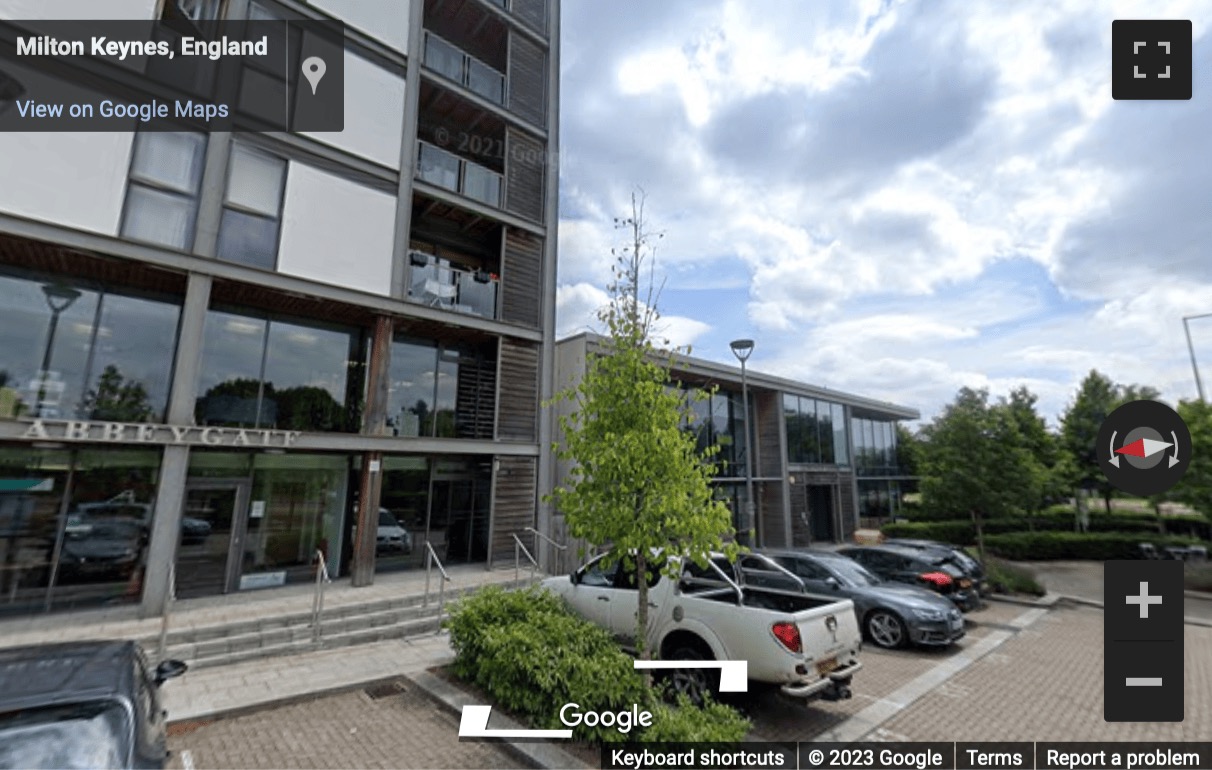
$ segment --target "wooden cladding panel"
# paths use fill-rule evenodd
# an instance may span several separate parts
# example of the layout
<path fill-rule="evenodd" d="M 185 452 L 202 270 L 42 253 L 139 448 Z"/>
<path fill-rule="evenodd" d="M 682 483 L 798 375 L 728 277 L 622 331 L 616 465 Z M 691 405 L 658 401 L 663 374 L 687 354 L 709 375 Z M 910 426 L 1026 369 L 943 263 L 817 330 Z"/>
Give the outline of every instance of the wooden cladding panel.
<path fill-rule="evenodd" d="M 761 547 L 768 548 L 787 547 L 784 526 L 786 512 L 783 507 L 782 482 L 761 482 L 757 495 L 759 510 L 758 514 L 760 521 L 758 528 Z"/>
<path fill-rule="evenodd" d="M 754 393 L 751 389 L 750 398 L 755 401 L 758 442 L 758 453 L 756 458 L 755 475 L 765 477 L 784 476 L 783 450 L 780 441 L 780 424 L 783 418 L 778 394 L 773 392 Z"/>
<path fill-rule="evenodd" d="M 539 382 L 539 347 L 533 344 L 502 339 L 500 357 L 500 400 L 498 414 L 498 438 L 502 439 L 533 442 L 537 440 L 537 430 Z"/>
<path fill-rule="evenodd" d="M 543 49 L 522 35 L 512 34 L 510 41 L 508 84 L 508 108 L 516 115 L 540 128 L 546 128 L 547 106 L 547 55 Z"/>
<path fill-rule="evenodd" d="M 530 550 L 532 538 L 523 533 L 524 528 L 536 526 L 537 460 L 532 457 L 500 457 L 495 484 L 491 561 L 496 566 L 507 566 L 513 562 L 515 545 L 512 535 L 517 534 Z"/>
<path fill-rule="evenodd" d="M 506 209 L 513 213 L 539 223 L 544 221 L 545 188 L 544 184 L 545 148 L 543 144 L 511 129 L 506 132 L 506 171 L 505 175 L 506 195 Z"/>
<path fill-rule="evenodd" d="M 502 320 L 524 325 L 530 328 L 539 328 L 541 314 L 543 240 L 531 234 L 510 228 L 507 233 L 505 246 L 501 308 Z"/>
<path fill-rule="evenodd" d="M 511 0 L 511 9 L 515 17 L 537 31 L 546 34 L 547 30 L 547 0 Z"/>
<path fill-rule="evenodd" d="M 842 540 L 851 541 L 858 521 L 857 504 L 852 472 L 841 473 L 839 480 L 840 515 L 842 527 Z"/>

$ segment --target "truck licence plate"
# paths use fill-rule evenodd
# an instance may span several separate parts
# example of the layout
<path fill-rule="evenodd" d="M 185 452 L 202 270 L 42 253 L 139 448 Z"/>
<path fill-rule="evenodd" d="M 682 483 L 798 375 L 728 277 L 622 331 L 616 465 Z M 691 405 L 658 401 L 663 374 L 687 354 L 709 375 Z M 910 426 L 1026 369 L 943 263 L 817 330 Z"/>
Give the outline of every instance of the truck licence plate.
<path fill-rule="evenodd" d="M 838 668 L 839 664 L 837 658 L 833 657 L 816 662 L 816 668 L 818 675 L 823 676 L 828 674 Z"/>

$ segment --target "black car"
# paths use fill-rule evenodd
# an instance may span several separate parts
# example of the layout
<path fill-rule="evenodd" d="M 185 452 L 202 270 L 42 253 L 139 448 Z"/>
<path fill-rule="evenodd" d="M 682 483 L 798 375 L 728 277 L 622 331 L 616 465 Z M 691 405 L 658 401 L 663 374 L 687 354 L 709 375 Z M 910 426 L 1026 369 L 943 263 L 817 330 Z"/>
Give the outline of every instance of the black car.
<path fill-rule="evenodd" d="M 960 613 L 950 601 L 927 589 L 881 580 L 854 560 L 830 551 L 769 550 L 760 552 L 803 582 L 804 591 L 852 600 L 859 625 L 866 637 L 880 648 L 900 648 L 910 643 L 945 646 L 956 642 L 965 635 L 965 623 Z M 746 582 L 771 587 L 789 587 L 791 576 L 774 572 L 757 560 L 742 555 L 740 565 Z"/>
<path fill-rule="evenodd" d="M 937 554 L 941 557 L 950 558 L 977 587 L 980 595 L 984 596 L 990 593 L 991 589 L 983 569 L 979 561 L 971 556 L 963 549 L 954 545 L 932 540 L 900 538 L 884 540 L 884 544 L 905 547 Z"/>
<path fill-rule="evenodd" d="M 950 556 L 908 547 L 884 544 L 871 546 L 850 546 L 838 549 L 837 553 L 852 558 L 882 579 L 931 589 L 951 600 L 965 613 L 980 606 L 980 598 L 976 584 L 955 564 Z"/>
<path fill-rule="evenodd" d="M 166 716 L 158 689 L 163 682 L 186 671 L 186 663 L 168 659 L 152 670 L 139 645 L 132 641 L 92 641 L 0 649 L 0 768 L 163 768 L 167 757 Z"/>

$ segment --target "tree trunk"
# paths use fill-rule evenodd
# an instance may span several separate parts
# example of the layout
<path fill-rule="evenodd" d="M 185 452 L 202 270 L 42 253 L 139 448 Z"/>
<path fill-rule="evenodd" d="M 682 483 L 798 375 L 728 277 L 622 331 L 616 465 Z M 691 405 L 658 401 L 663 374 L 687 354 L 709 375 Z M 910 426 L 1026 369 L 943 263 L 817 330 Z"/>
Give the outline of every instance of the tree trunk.
<path fill-rule="evenodd" d="M 637 611 L 636 646 L 638 654 L 640 660 L 651 660 L 652 656 L 647 643 L 648 610 L 647 555 L 642 548 L 637 551 L 636 559 Z M 644 669 L 642 673 L 645 687 L 652 687 L 651 669 Z"/>
<path fill-rule="evenodd" d="M 983 536 L 982 516 L 977 510 L 972 509 L 970 513 L 974 524 L 976 536 L 979 559 L 982 569 L 986 569 L 986 554 Z"/>
<path fill-rule="evenodd" d="M 1111 508 L 1111 504 L 1112 492 L 1110 488 L 1105 488 L 1103 497 L 1105 506 L 1106 513 L 1110 516 L 1112 512 Z"/>

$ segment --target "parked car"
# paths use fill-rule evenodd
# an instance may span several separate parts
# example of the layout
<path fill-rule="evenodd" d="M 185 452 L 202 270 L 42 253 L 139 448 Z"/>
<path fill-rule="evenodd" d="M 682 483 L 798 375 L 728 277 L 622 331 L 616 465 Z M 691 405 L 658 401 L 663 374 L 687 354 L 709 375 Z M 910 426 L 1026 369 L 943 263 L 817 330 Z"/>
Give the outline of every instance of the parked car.
<path fill-rule="evenodd" d="M 412 542 L 410 533 L 400 525 L 392 513 L 387 508 L 380 508 L 377 532 L 377 541 L 376 548 L 379 553 L 393 553 L 412 554 Z"/>
<path fill-rule="evenodd" d="M 963 548 L 938 541 L 918 539 L 894 538 L 883 541 L 885 544 L 910 548 L 918 550 L 936 553 L 940 556 L 949 557 L 974 584 L 981 596 L 987 595 L 991 589 L 983 569 L 979 561 L 968 554 Z"/>
<path fill-rule="evenodd" d="M 146 543 L 146 530 L 140 522 L 126 519 L 88 521 L 88 526 L 69 533 L 64 539 L 60 562 L 60 571 L 64 580 L 88 581 L 93 580 L 127 580 L 138 566 L 141 553 Z"/>
<path fill-rule="evenodd" d="M 805 700 L 823 697 L 832 700 L 850 697 L 850 679 L 861 667 L 858 657 L 862 639 L 850 600 L 833 595 L 821 596 L 740 585 L 740 572 L 721 555 L 713 556 L 707 569 L 685 559 L 654 554 L 654 559 L 675 558 L 680 560 L 679 580 L 671 580 L 654 567 L 649 573 L 649 648 L 665 660 L 746 660 L 750 680 L 778 685 L 784 695 Z M 610 631 L 625 647 L 635 649 L 637 597 L 633 571 L 622 568 L 619 559 L 608 565 L 609 555 L 599 556 L 568 576 L 544 579 L 543 586 L 564 598 L 571 610 Z M 702 668 L 676 669 L 671 678 L 674 689 L 696 700 L 718 687 L 718 673 Z"/>
<path fill-rule="evenodd" d="M 181 530 L 182 542 L 185 544 L 198 544 L 204 542 L 211 532 L 211 523 L 205 520 L 187 516 L 183 516 L 181 520 Z"/>
<path fill-rule="evenodd" d="M 910 643 L 944 646 L 950 645 L 965 635 L 965 625 L 962 615 L 952 602 L 925 588 L 883 581 L 854 560 L 831 551 L 815 551 L 768 550 L 761 553 L 792 575 L 774 571 L 761 561 L 745 555 L 739 561 L 747 584 L 794 587 L 791 580 L 793 574 L 806 592 L 844 597 L 853 601 L 857 621 L 865 636 L 877 646 L 889 649 L 903 647 Z"/>
<path fill-rule="evenodd" d="M 976 585 L 954 562 L 950 556 L 903 546 L 882 544 L 869 546 L 849 546 L 838 549 L 837 552 L 858 562 L 881 579 L 927 588 L 951 600 L 960 610 L 967 612 L 980 606 L 980 599 Z"/>
<path fill-rule="evenodd" d="M 163 768 L 167 758 L 166 717 L 158 688 L 166 681 L 185 672 L 186 663 L 168 659 L 152 670 L 140 646 L 132 641 L 92 641 L 0 649 L 0 768 Z"/>

